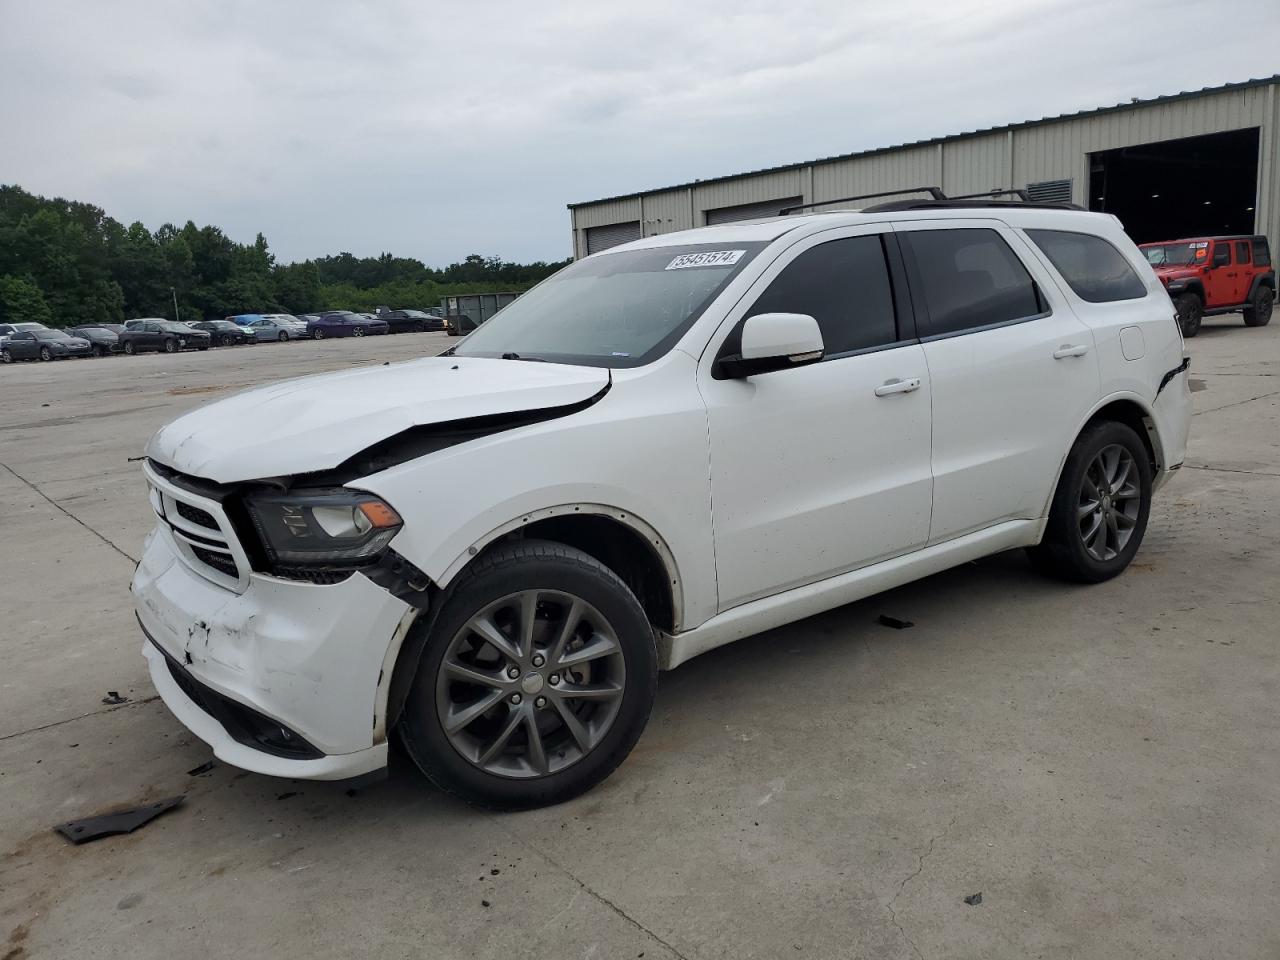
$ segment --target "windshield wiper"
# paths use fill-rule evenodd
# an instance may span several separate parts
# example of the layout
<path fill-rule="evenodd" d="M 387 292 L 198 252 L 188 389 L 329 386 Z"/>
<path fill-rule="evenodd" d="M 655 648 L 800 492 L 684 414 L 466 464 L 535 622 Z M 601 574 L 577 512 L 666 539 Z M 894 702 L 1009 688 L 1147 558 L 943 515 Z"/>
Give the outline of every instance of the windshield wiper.
<path fill-rule="evenodd" d="M 535 362 L 547 362 L 544 358 L 533 356 L 524 356 L 514 352 L 505 352 L 501 355 L 501 359 L 508 360 L 517 360 Z"/>

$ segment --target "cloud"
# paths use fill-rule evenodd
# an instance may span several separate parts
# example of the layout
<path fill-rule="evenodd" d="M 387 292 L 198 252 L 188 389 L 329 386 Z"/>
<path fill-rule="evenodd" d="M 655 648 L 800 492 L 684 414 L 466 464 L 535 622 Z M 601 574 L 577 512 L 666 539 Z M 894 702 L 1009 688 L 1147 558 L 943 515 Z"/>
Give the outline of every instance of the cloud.
<path fill-rule="evenodd" d="M 10 4 L 0 39 L 0 178 L 35 191 L 96 202 L 119 220 L 215 222 L 243 241 L 262 231 L 282 261 L 346 250 L 365 255 L 387 250 L 441 265 L 475 251 L 515 259 L 560 258 L 570 252 L 566 203 L 1048 115 L 1272 73 L 1275 64 L 1266 39 L 1280 24 L 1280 10 L 1270 0 L 1242 0 L 1232 10 L 1251 32 L 1199 31 L 1193 65 L 1166 52 L 1181 47 L 1200 6 L 1149 0 L 1124 5 L 1068 0 L 901 0 L 895 4 L 809 0 L 707 4 L 653 0 L 641 6 L 574 2 L 454 4 L 194 0 L 166 7 L 130 0 L 105 3 Z"/>

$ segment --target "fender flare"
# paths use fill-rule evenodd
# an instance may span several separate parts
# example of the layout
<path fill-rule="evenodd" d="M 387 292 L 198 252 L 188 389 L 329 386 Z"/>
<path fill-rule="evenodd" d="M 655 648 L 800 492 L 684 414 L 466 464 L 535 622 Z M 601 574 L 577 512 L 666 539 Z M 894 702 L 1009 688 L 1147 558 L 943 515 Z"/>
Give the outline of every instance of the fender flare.
<path fill-rule="evenodd" d="M 1273 293 L 1275 292 L 1275 271 L 1267 271 L 1269 272 L 1255 274 L 1250 287 L 1244 301 L 1247 305 L 1252 303 L 1253 297 L 1260 286 L 1266 286 L 1272 289 Z"/>
<path fill-rule="evenodd" d="M 1087 424 L 1105 407 L 1118 401 L 1131 402 L 1142 410 L 1144 417 L 1149 423 L 1147 430 L 1157 462 L 1158 468 L 1164 455 L 1163 446 L 1156 426 L 1151 404 L 1146 399 L 1131 391 L 1122 390 L 1113 392 L 1098 400 L 1078 423 L 1072 435 L 1072 442 L 1062 454 L 1046 499 L 1040 514 L 1041 528 L 1047 520 L 1049 512 L 1065 467 L 1065 462 L 1072 448 Z"/>

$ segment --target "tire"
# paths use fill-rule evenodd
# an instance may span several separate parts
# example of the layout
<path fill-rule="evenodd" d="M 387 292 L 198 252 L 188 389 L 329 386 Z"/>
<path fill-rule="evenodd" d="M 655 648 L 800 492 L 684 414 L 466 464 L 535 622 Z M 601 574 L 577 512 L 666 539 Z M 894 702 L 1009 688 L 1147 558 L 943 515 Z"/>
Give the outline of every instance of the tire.
<path fill-rule="evenodd" d="M 39 356 L 40 360 L 47 362 L 52 361 L 53 357 L 48 347 L 40 349 Z"/>
<path fill-rule="evenodd" d="M 126 355 L 132 356 L 135 354 L 135 350 L 134 345 L 132 341 L 126 341 L 124 345 L 123 350 Z"/>
<path fill-rule="evenodd" d="M 444 791 L 486 808 L 509 810 L 553 805 L 581 794 L 608 777 L 634 747 L 648 719 L 656 690 L 657 658 L 652 627 L 634 594 L 613 571 L 579 550 L 551 541 L 525 540 L 504 545 L 477 560 L 446 593 L 423 628 L 426 638 L 397 728 L 404 748 L 425 776 Z M 532 642 L 513 644 L 530 596 L 535 597 Z M 500 641 L 506 638 L 506 654 L 471 628 L 477 618 L 484 618 Z M 492 706 L 446 733 L 446 717 L 467 712 L 484 701 Z M 556 670 L 555 651 L 564 636 L 572 638 L 561 649 L 583 671 Z M 457 680 L 458 669 L 490 670 L 482 685 Z M 569 689 L 589 689 L 603 697 L 586 699 L 564 695 Z M 582 660 L 583 650 L 596 650 L 596 656 Z"/>
<path fill-rule="evenodd" d="M 424 321 L 416 321 L 413 327 L 413 331 L 417 333 L 425 332 L 426 329 Z"/>
<path fill-rule="evenodd" d="M 287 342 L 289 338 L 287 332 L 281 331 L 276 339 L 280 342 Z"/>
<path fill-rule="evenodd" d="M 94 348 L 94 355 L 100 358 L 109 356 L 110 352 L 110 348 L 103 346 L 98 346 Z"/>
<path fill-rule="evenodd" d="M 1084 429 L 1068 456 L 1052 502 L 1043 541 L 1029 551 L 1034 564 L 1047 574 L 1075 582 L 1098 583 L 1116 576 L 1129 565 L 1141 544 L 1149 516 L 1152 494 L 1152 473 L 1149 453 L 1134 429 L 1116 421 L 1101 421 Z M 1098 496 L 1099 480 L 1106 475 L 1112 480 L 1111 489 Z M 1114 473 L 1108 468 L 1114 457 Z M 1084 512 L 1094 502 L 1096 509 Z"/>
<path fill-rule="evenodd" d="M 1260 286 L 1255 292 L 1248 307 L 1243 310 L 1243 317 L 1245 325 L 1251 327 L 1259 327 L 1266 326 L 1270 321 L 1275 298 L 1274 291 L 1268 287 Z"/>
<path fill-rule="evenodd" d="M 164 342 L 164 352 L 169 353 L 173 353 L 177 352 L 177 344 L 175 340 L 171 339 L 166 339 Z"/>
<path fill-rule="evenodd" d="M 0 354 L 0 361 L 6 364 L 14 363 L 11 353 L 6 347 Z"/>
<path fill-rule="evenodd" d="M 352 336 L 358 337 L 362 337 L 365 335 L 365 331 L 363 327 L 356 326 L 352 331 Z"/>
<path fill-rule="evenodd" d="M 1203 319 L 1204 311 L 1203 302 L 1197 294 L 1188 292 L 1178 296 L 1174 302 L 1175 311 L 1184 338 L 1189 339 L 1195 337 L 1199 331 Z"/>
<path fill-rule="evenodd" d="M 201 352 L 206 351 L 210 348 L 208 343 L 197 347 L 197 350 Z"/>

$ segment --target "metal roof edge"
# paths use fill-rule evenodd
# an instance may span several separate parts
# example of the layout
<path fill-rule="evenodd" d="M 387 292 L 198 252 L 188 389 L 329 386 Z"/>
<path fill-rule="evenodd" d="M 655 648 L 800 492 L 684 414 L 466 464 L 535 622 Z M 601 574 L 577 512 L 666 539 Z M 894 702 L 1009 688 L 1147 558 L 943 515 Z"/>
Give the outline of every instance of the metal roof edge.
<path fill-rule="evenodd" d="M 603 203 L 625 200 L 760 175 L 785 172 L 812 166 L 877 155 L 893 151 L 929 146 L 1008 131 L 1161 104 L 1193 99 L 1205 96 L 1280 83 L 1280 73 L 1270 76 L 1143 99 L 1052 116 L 898 144 L 714 177 L 591 200 L 569 203 L 565 206 L 571 210 Z"/>

